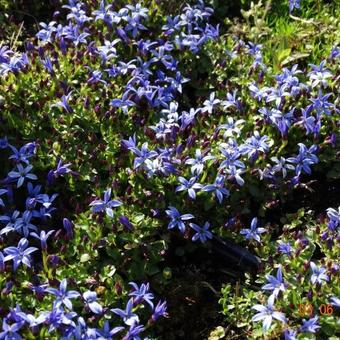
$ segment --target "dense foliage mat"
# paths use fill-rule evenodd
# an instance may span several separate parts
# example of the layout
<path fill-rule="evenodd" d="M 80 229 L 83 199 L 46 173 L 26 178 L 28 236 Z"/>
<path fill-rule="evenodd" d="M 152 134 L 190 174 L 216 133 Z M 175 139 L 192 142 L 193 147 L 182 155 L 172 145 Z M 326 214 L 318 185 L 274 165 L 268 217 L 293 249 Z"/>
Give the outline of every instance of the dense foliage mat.
<path fill-rule="evenodd" d="M 340 241 L 339 82 L 339 7 L 328 1 L 297 0 L 257 2 L 244 1 L 225 4 L 221 1 L 182 3 L 175 1 L 86 1 L 17 3 L 0 0 L 2 6 L 0 52 L 0 308 L 2 328 L 0 339 L 205 339 L 327 339 L 336 339 L 340 332 L 339 245 Z M 28 14 L 35 19 L 31 22 L 24 18 Z"/>

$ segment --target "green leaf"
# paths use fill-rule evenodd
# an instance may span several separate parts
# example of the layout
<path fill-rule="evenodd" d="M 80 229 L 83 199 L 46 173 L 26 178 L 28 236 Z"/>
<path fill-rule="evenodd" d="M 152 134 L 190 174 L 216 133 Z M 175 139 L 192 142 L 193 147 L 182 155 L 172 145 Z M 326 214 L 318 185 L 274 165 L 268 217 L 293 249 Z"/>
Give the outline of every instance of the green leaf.
<path fill-rule="evenodd" d="M 293 55 L 289 56 L 283 60 L 282 59 L 281 65 L 284 66 L 293 62 L 296 62 L 297 60 L 306 58 L 310 56 L 310 53 L 294 53 Z"/>
<path fill-rule="evenodd" d="M 145 215 L 141 213 L 140 214 L 136 214 L 133 218 L 134 223 L 138 224 L 143 221 L 143 220 L 145 217 Z"/>
<path fill-rule="evenodd" d="M 223 327 L 221 326 L 217 326 L 219 327 L 215 327 L 217 328 L 211 332 L 208 338 L 208 340 L 215 340 L 222 339 L 225 335 L 225 331 Z"/>
<path fill-rule="evenodd" d="M 252 335 L 254 338 L 258 338 L 263 336 L 263 332 L 262 329 L 256 328 L 258 329 L 255 329 L 252 331 Z"/>
<path fill-rule="evenodd" d="M 289 48 L 287 49 L 285 49 L 281 51 L 277 54 L 278 61 L 281 63 L 281 61 L 288 57 L 291 53 L 291 49 Z"/>
<path fill-rule="evenodd" d="M 91 257 L 89 254 L 85 253 L 86 254 L 82 254 L 80 258 L 80 262 L 83 263 L 88 261 L 92 258 Z"/>

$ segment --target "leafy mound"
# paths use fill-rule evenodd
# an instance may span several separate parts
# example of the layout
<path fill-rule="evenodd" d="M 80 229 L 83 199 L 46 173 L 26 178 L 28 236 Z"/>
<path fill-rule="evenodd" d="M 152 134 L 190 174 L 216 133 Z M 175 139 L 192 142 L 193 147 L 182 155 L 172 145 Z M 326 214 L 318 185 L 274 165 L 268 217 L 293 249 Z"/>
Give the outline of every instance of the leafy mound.
<path fill-rule="evenodd" d="M 273 338 L 300 339 L 336 335 L 339 301 L 339 162 L 337 158 L 339 150 L 338 65 L 340 51 L 336 44 L 339 7 L 325 4 L 318 12 L 319 3 L 293 1 L 251 5 L 247 10 L 242 10 L 243 20 L 222 19 L 218 2 L 213 7 L 203 3 L 181 6 L 158 4 L 154 1 L 126 4 L 71 0 L 53 15 L 55 21 L 41 24 L 35 37 L 16 45 L 0 44 L 0 84 L 1 140 L 0 235 L 1 306 L 0 313 L 3 323 L 2 338 L 111 338 L 138 339 L 140 335 L 171 339 L 185 336 L 193 338 L 258 338 L 266 334 Z M 197 306 L 204 306 L 208 311 L 198 312 Z M 163 299 L 155 303 L 155 294 Z M 161 316 L 166 318 L 154 325 Z"/>

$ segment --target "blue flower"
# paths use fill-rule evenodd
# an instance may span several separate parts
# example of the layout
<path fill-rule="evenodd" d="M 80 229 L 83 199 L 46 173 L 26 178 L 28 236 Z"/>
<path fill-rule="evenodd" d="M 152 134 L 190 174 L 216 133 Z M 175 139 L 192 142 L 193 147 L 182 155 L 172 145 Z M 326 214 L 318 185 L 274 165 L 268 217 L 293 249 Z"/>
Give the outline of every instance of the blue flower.
<path fill-rule="evenodd" d="M 0 272 L 3 272 L 5 269 L 5 260 L 4 260 L 5 258 L 2 252 L 0 250 Z"/>
<path fill-rule="evenodd" d="M 153 313 L 151 317 L 151 318 L 155 323 L 160 316 L 167 317 L 167 305 L 166 301 L 159 301 L 154 309 Z"/>
<path fill-rule="evenodd" d="M 21 218 L 17 218 L 15 223 L 14 225 L 14 229 L 20 233 L 21 233 L 26 237 L 28 237 L 30 234 L 30 230 L 32 230 L 36 232 L 38 231 L 37 227 L 30 222 L 32 218 L 32 212 L 27 210 L 23 213 L 23 214 Z"/>
<path fill-rule="evenodd" d="M 135 158 L 134 163 L 134 169 L 136 169 L 140 166 L 145 162 L 145 160 L 153 158 L 159 155 L 158 154 L 157 152 L 153 150 L 149 151 L 148 147 L 148 143 L 143 143 L 143 144 L 140 150 L 136 147 L 131 147 L 129 148 L 134 154 L 138 156 L 138 157 Z"/>
<path fill-rule="evenodd" d="M 136 135 L 134 134 L 131 138 L 130 136 L 128 140 L 124 140 L 124 138 L 121 142 L 122 146 L 126 148 L 126 149 L 133 150 L 131 149 L 136 148 Z"/>
<path fill-rule="evenodd" d="M 271 295 L 268 299 L 268 301 L 267 306 L 261 305 L 256 305 L 251 308 L 254 309 L 259 312 L 259 313 L 252 317 L 252 321 L 255 322 L 263 320 L 263 331 L 266 332 L 268 331 L 270 327 L 273 320 L 274 319 L 275 319 L 283 323 L 286 323 L 286 319 L 284 314 L 280 312 L 274 310 L 274 295 Z"/>
<path fill-rule="evenodd" d="M 12 154 L 9 158 L 9 159 L 13 159 L 16 163 L 22 162 L 27 164 L 28 166 L 29 162 L 29 158 L 33 156 L 35 151 L 36 145 L 35 143 L 27 143 L 18 150 L 18 149 L 11 145 L 10 146 L 11 152 L 12 150 Z"/>
<path fill-rule="evenodd" d="M 280 242 L 278 246 L 278 250 L 279 252 L 288 256 L 291 256 L 293 251 L 293 249 L 289 242 L 285 243 L 286 242 Z"/>
<path fill-rule="evenodd" d="M 50 185 L 52 184 L 54 180 L 60 176 L 64 176 L 66 174 L 71 173 L 75 174 L 74 173 L 69 167 L 71 166 L 71 163 L 69 163 L 63 164 L 63 162 L 60 158 L 57 165 L 57 168 L 54 170 L 50 170 L 48 174 L 48 181 Z"/>
<path fill-rule="evenodd" d="M 62 8 L 66 8 L 70 10 L 70 12 L 67 16 L 67 20 L 74 19 L 79 26 L 82 26 L 85 22 L 90 21 L 93 19 L 87 16 L 86 17 L 86 12 L 82 9 L 81 8 L 81 3 L 78 3 L 73 1 L 69 1 L 69 4 L 71 5 L 63 5 Z"/>
<path fill-rule="evenodd" d="M 138 325 L 138 323 L 133 323 L 135 324 L 130 325 L 130 328 L 126 334 L 123 338 L 123 339 L 130 340 L 140 340 L 141 338 L 139 336 L 140 333 L 145 330 L 144 326 L 142 325 Z"/>
<path fill-rule="evenodd" d="M 238 185 L 243 186 L 244 184 L 244 180 L 241 176 L 245 171 L 246 170 L 236 168 L 236 166 L 232 165 L 225 169 L 225 171 L 229 176 L 231 178 L 235 179 Z"/>
<path fill-rule="evenodd" d="M 227 100 L 223 101 L 221 103 L 224 109 L 226 109 L 230 107 L 234 107 L 238 110 L 241 110 L 242 108 L 240 101 L 238 100 L 236 96 L 237 96 L 237 90 L 236 90 L 232 93 L 234 94 L 227 93 Z"/>
<path fill-rule="evenodd" d="M 21 164 L 17 164 L 17 171 L 12 171 L 8 173 L 8 175 L 11 179 L 16 180 L 17 180 L 17 186 L 18 188 L 22 186 L 26 178 L 33 180 L 37 180 L 37 176 L 35 174 L 31 174 L 30 171 L 31 171 L 33 167 L 32 165 L 28 165 L 25 169 Z"/>
<path fill-rule="evenodd" d="M 218 174 L 215 180 L 215 183 L 211 185 L 207 185 L 202 188 L 202 191 L 210 192 L 213 191 L 215 192 L 215 195 L 220 204 L 222 203 L 223 197 L 224 196 L 228 197 L 230 194 L 229 190 L 228 190 L 225 188 L 224 187 L 225 176 Z"/>
<path fill-rule="evenodd" d="M 245 235 L 245 236 L 247 240 L 251 240 L 253 239 L 258 242 L 260 242 L 260 234 L 261 234 L 267 231 L 265 228 L 258 228 L 257 225 L 258 221 L 256 217 L 252 219 L 250 229 L 242 229 L 240 232 L 240 234 Z"/>
<path fill-rule="evenodd" d="M 300 119 L 297 123 L 297 124 L 301 124 L 306 130 L 306 134 L 313 133 L 315 126 L 315 122 L 316 120 L 314 116 L 310 115 L 311 112 L 313 108 L 312 105 L 310 105 L 305 109 L 301 108 L 301 115 Z"/>
<path fill-rule="evenodd" d="M 300 1 L 302 0 L 289 0 L 289 12 L 291 13 L 295 8 L 298 9 L 300 8 Z"/>
<path fill-rule="evenodd" d="M 36 35 L 42 42 L 52 42 L 52 33 L 56 31 L 56 28 L 54 27 L 56 23 L 55 21 L 51 21 L 50 23 L 46 24 L 42 22 L 39 23 L 42 28 Z"/>
<path fill-rule="evenodd" d="M 260 89 L 256 84 L 255 82 L 248 87 L 251 93 L 252 97 L 258 101 L 259 102 L 263 99 L 267 99 L 268 93 L 268 88 L 265 87 L 265 88 Z"/>
<path fill-rule="evenodd" d="M 117 52 L 115 46 L 119 41 L 120 43 L 120 39 L 116 39 L 111 42 L 107 40 L 104 41 L 104 45 L 98 47 L 98 51 L 97 52 L 100 56 L 102 60 L 102 63 L 107 63 L 105 62 L 115 57 Z"/>
<path fill-rule="evenodd" d="M 178 179 L 181 184 L 181 185 L 176 188 L 176 192 L 181 191 L 188 191 L 189 197 L 193 199 L 197 198 L 196 197 L 196 193 L 195 190 L 201 189 L 203 186 L 202 184 L 196 183 L 196 177 L 191 177 L 189 180 L 189 181 L 182 177 L 178 177 Z"/>
<path fill-rule="evenodd" d="M 167 69 L 171 69 L 174 59 L 171 55 L 166 53 L 167 49 L 166 51 L 165 46 L 158 46 L 157 48 L 151 51 L 155 61 L 160 61 Z"/>
<path fill-rule="evenodd" d="M 312 108 L 316 110 L 317 114 L 317 118 L 318 117 L 324 114 L 329 115 L 331 115 L 331 109 L 335 107 L 335 105 L 329 102 L 328 103 L 328 99 L 332 94 L 333 93 L 329 93 L 324 95 L 323 96 L 321 90 L 320 92 L 319 90 L 318 95 L 316 98 L 312 98 L 308 99 L 312 102 Z"/>
<path fill-rule="evenodd" d="M 208 222 L 204 222 L 206 223 L 201 227 L 193 223 L 189 223 L 190 227 L 196 231 L 192 238 L 192 241 L 195 241 L 199 239 L 202 243 L 205 243 L 208 239 L 212 239 L 213 235 L 212 234 L 208 229 L 209 229 L 210 225 Z"/>
<path fill-rule="evenodd" d="M 73 26 L 70 22 L 67 31 L 65 28 L 65 37 L 68 39 L 72 40 L 72 41 L 76 47 L 77 46 L 82 43 L 83 44 L 87 44 L 86 37 L 87 37 L 91 34 L 85 32 L 81 33 L 79 33 L 79 31 L 78 26 L 74 25 Z"/>
<path fill-rule="evenodd" d="M 6 63 L 8 62 L 11 55 L 13 55 L 14 52 L 11 50 L 10 50 L 8 46 L 4 45 L 0 45 L 0 63 Z"/>
<path fill-rule="evenodd" d="M 287 329 L 286 331 L 285 329 L 284 336 L 284 340 L 297 340 L 297 332 L 293 330 Z"/>
<path fill-rule="evenodd" d="M 201 110 L 200 108 L 195 110 L 196 109 L 192 108 L 188 111 L 190 112 L 183 111 L 179 118 L 180 118 L 181 122 L 181 130 L 183 130 L 188 126 L 193 123 L 196 117 L 196 116 Z"/>
<path fill-rule="evenodd" d="M 119 217 L 119 221 L 125 228 L 125 230 L 130 231 L 131 231 L 135 228 L 134 227 L 130 221 L 129 218 L 123 215 Z"/>
<path fill-rule="evenodd" d="M 329 57 L 331 60 L 336 59 L 340 57 L 340 50 L 335 44 L 332 48 L 331 52 L 330 53 L 330 57 Z"/>
<path fill-rule="evenodd" d="M 0 334 L 0 339 L 22 340 L 21 339 L 23 338 L 16 332 L 23 327 L 24 323 L 25 322 L 17 322 L 10 325 L 7 323 L 7 319 L 5 317 L 3 320 L 2 326 L 2 330 L 3 330 Z"/>
<path fill-rule="evenodd" d="M 83 297 L 89 309 L 95 314 L 102 314 L 103 309 L 101 305 L 97 302 L 97 292 L 87 291 L 83 293 Z"/>
<path fill-rule="evenodd" d="M 99 82 L 103 83 L 103 84 L 107 85 L 107 83 L 106 81 L 102 79 L 102 72 L 98 70 L 94 70 L 92 71 L 91 72 L 90 77 L 87 82 L 89 84 L 95 84 Z"/>
<path fill-rule="evenodd" d="M 285 83 L 277 88 L 272 87 L 269 89 L 269 93 L 266 100 L 267 103 L 271 102 L 275 102 L 276 106 L 276 107 L 280 108 L 282 106 L 283 102 L 285 99 L 285 97 L 290 97 L 291 95 L 291 93 L 287 91 L 286 92 L 287 86 Z"/>
<path fill-rule="evenodd" d="M 111 338 L 119 332 L 123 330 L 125 328 L 121 326 L 114 327 L 113 329 L 110 329 L 110 325 L 108 320 L 107 319 L 104 323 L 103 327 L 100 331 L 99 329 L 99 335 L 106 339 L 110 339 Z"/>
<path fill-rule="evenodd" d="M 278 128 L 281 133 L 282 137 L 284 137 L 287 133 L 290 126 L 292 122 L 293 116 L 293 112 L 295 111 L 295 107 L 293 109 L 285 114 L 284 114 L 280 111 L 276 109 L 270 111 L 275 113 L 270 117 L 272 123 Z"/>
<path fill-rule="evenodd" d="M 75 323 L 71 319 L 77 315 L 75 312 L 73 312 L 65 313 L 63 309 L 59 307 L 53 307 L 52 311 L 44 312 L 43 312 L 46 316 L 46 320 L 48 325 L 50 325 L 48 331 L 51 332 L 64 326 L 71 326 L 75 327 Z"/>
<path fill-rule="evenodd" d="M 153 310 L 154 306 L 152 301 L 154 297 L 152 293 L 150 292 L 149 291 L 149 283 L 145 284 L 141 284 L 141 285 L 139 288 L 137 284 L 133 282 L 129 282 L 129 283 L 134 289 L 135 290 L 128 294 L 134 297 L 134 303 L 135 305 L 139 304 L 144 301 L 148 303 Z"/>
<path fill-rule="evenodd" d="M 19 323 L 23 321 L 21 317 L 19 316 L 18 315 L 19 312 L 22 312 L 20 305 L 17 302 L 16 305 L 14 308 L 9 308 L 9 313 L 7 315 L 7 320 L 11 320 L 11 321 Z M 10 282 L 10 284 L 13 284 L 13 282 Z M 7 287 L 7 284 L 6 285 Z"/>
<path fill-rule="evenodd" d="M 68 219 L 67 218 L 63 218 L 63 226 L 66 232 L 66 235 L 68 239 L 71 239 L 73 236 L 73 226 L 72 222 Z"/>
<path fill-rule="evenodd" d="M 124 310 L 117 308 L 111 309 L 112 312 L 120 316 L 127 325 L 131 326 L 139 323 L 139 316 L 132 312 L 133 308 L 133 300 L 132 298 L 127 302 L 126 309 Z"/>
<path fill-rule="evenodd" d="M 15 55 L 12 56 L 7 63 L 0 63 L 0 76 L 4 76 L 11 72 L 12 73 L 16 74 L 28 64 L 28 59 L 26 54 L 22 54 L 21 56 Z"/>
<path fill-rule="evenodd" d="M 5 138 L 0 138 L 0 149 L 5 149 L 9 147 L 11 145 L 9 145 L 7 137 L 3 137 Z M 1 51 L 1 47 L 0 49 Z M 0 57 L 1 59 L 1 55 Z"/>
<path fill-rule="evenodd" d="M 281 156 L 280 158 L 276 157 L 272 157 L 271 160 L 277 164 L 273 166 L 272 170 L 276 173 L 276 172 L 280 172 L 282 173 L 282 177 L 285 178 L 287 175 L 287 170 L 293 170 L 296 168 L 292 165 L 287 163 L 286 159 L 285 158 Z"/>
<path fill-rule="evenodd" d="M 316 333 L 317 331 L 320 327 L 318 324 L 318 316 L 315 316 L 315 317 L 308 320 L 305 320 L 304 318 L 302 326 L 300 328 L 300 332 L 305 333 Z"/>
<path fill-rule="evenodd" d="M 45 295 L 46 289 L 48 286 L 48 284 L 41 284 L 36 285 L 30 284 L 28 288 L 37 295 L 38 299 L 42 299 Z"/>
<path fill-rule="evenodd" d="M 152 160 L 148 159 L 145 160 L 145 169 L 147 172 L 148 177 L 151 177 L 158 173 L 162 174 L 167 175 L 170 173 L 174 173 L 175 171 L 173 165 L 168 162 L 163 162 L 163 160 L 159 157 L 157 158 Z"/>
<path fill-rule="evenodd" d="M 330 301 L 332 305 L 338 308 L 340 308 L 340 298 L 335 296 L 334 296 L 330 298 Z"/>
<path fill-rule="evenodd" d="M 263 286 L 262 285 L 262 289 L 267 290 L 271 290 L 273 295 L 276 297 L 277 297 L 281 290 L 283 292 L 286 290 L 284 281 L 282 275 L 282 266 L 280 265 L 277 271 L 277 273 L 276 277 L 271 275 L 266 275 L 266 278 L 269 283 L 268 283 Z"/>
<path fill-rule="evenodd" d="M 203 105 L 204 105 L 203 109 L 202 110 L 203 112 L 206 111 L 211 114 L 213 110 L 214 106 L 215 106 L 220 103 L 220 101 L 219 99 L 215 99 L 215 94 L 213 91 L 210 95 L 209 99 L 204 101 Z"/>
<path fill-rule="evenodd" d="M 167 211 L 166 209 L 166 213 L 171 219 L 170 223 L 168 225 L 168 229 L 172 229 L 176 227 L 178 227 L 181 232 L 184 233 L 185 231 L 185 225 L 184 221 L 189 220 L 194 218 L 195 217 L 191 214 L 185 214 L 181 215 L 177 209 L 173 207 L 169 206 L 168 209 Z"/>
<path fill-rule="evenodd" d="M 62 176 L 68 173 L 72 172 L 73 171 L 69 168 L 71 165 L 71 163 L 63 164 L 62 160 L 60 159 L 59 159 L 56 170 L 54 170 L 54 175 L 57 176 Z"/>
<path fill-rule="evenodd" d="M 136 59 L 132 59 L 134 60 L 130 60 L 128 63 L 122 62 L 124 61 L 119 61 L 118 63 L 117 72 L 119 72 L 119 74 L 125 75 L 129 73 L 130 71 L 130 73 L 137 68 L 135 64 L 134 64 L 136 61 Z"/>
<path fill-rule="evenodd" d="M 112 8 L 112 5 L 110 4 L 106 6 L 105 5 L 105 1 L 103 0 L 101 0 L 99 10 L 98 10 L 93 11 L 92 15 L 95 17 L 95 21 L 100 20 L 104 21 L 106 24 L 111 25 L 112 25 L 113 21 L 113 12 L 109 10 Z"/>
<path fill-rule="evenodd" d="M 254 56 L 258 54 L 261 54 L 262 46 L 261 44 L 257 44 L 250 42 L 249 41 L 247 48 L 249 54 Z"/>
<path fill-rule="evenodd" d="M 316 152 L 317 148 L 315 145 L 311 146 L 308 150 L 307 147 L 302 143 L 298 143 L 299 147 L 299 154 L 295 157 L 291 157 L 286 160 L 291 163 L 296 164 L 296 169 L 295 167 L 296 175 L 299 176 L 302 172 L 302 170 L 308 174 L 311 174 L 311 170 L 310 165 L 316 164 L 318 162 L 318 158 L 314 153 Z"/>
<path fill-rule="evenodd" d="M 8 192 L 7 191 L 6 189 L 0 189 L 0 196 Z M 5 205 L 2 199 L 0 197 L 0 206 L 5 206 Z"/>
<path fill-rule="evenodd" d="M 41 247 L 42 251 L 47 251 L 47 240 L 49 236 L 53 234 L 54 230 L 51 230 L 46 233 L 45 231 L 41 231 L 39 236 L 38 234 L 34 232 L 30 234 L 32 236 L 40 240 L 41 244 Z"/>
<path fill-rule="evenodd" d="M 34 328 L 35 328 L 46 321 L 46 316 L 45 314 L 41 314 L 36 317 L 35 316 L 31 314 L 27 314 L 23 312 L 17 312 L 16 314 L 20 317 L 27 323 L 28 323 L 29 327 Z"/>
<path fill-rule="evenodd" d="M 59 107 L 63 108 L 66 112 L 71 113 L 72 111 L 72 109 L 68 103 L 71 97 L 72 93 L 72 91 L 70 91 L 67 95 L 63 95 L 61 98 L 61 100 L 56 103 L 51 105 L 50 107 Z"/>
<path fill-rule="evenodd" d="M 27 185 L 27 189 L 29 198 L 34 198 L 38 200 L 41 198 L 40 192 L 41 190 L 41 185 L 32 186 L 34 185 L 30 182 L 28 182 Z"/>
<path fill-rule="evenodd" d="M 292 66 L 291 70 L 290 70 L 287 68 L 283 68 L 282 73 L 276 76 L 275 77 L 279 84 L 280 85 L 287 84 L 285 85 L 291 86 L 299 82 L 299 79 L 294 75 L 300 74 L 303 72 L 302 71 L 298 69 L 298 64 L 296 64 Z"/>
<path fill-rule="evenodd" d="M 135 38 L 136 38 L 137 35 L 139 30 L 147 30 L 147 28 L 140 23 L 138 18 L 134 18 L 127 16 L 127 19 L 128 23 L 125 27 L 124 29 L 126 33 L 130 31 L 132 32 L 132 37 Z"/>
<path fill-rule="evenodd" d="M 45 59 L 41 61 L 43 65 L 49 74 L 50 73 L 53 77 L 54 73 L 53 66 L 51 59 L 48 57 L 45 58 Z"/>
<path fill-rule="evenodd" d="M 312 275 L 310 279 L 311 283 L 313 284 L 317 283 L 321 285 L 322 285 L 323 281 L 326 281 L 326 283 L 329 279 L 328 275 L 324 273 L 326 273 L 326 269 L 322 267 L 317 267 L 314 262 L 310 262 L 310 267 L 312 270 Z"/>
<path fill-rule="evenodd" d="M 138 20 L 142 18 L 147 18 L 149 10 L 141 5 L 142 4 L 138 3 L 134 6 L 135 5 L 126 5 L 126 9 L 127 7 L 131 12 L 131 14 L 132 18 Z"/>
<path fill-rule="evenodd" d="M 247 154 L 249 159 L 253 161 L 257 159 L 258 157 L 259 152 L 266 153 L 269 151 L 269 146 L 268 142 L 269 138 L 268 136 L 263 136 L 261 137 L 258 131 L 254 131 L 253 136 L 247 139 L 245 143 L 244 144 L 240 146 L 240 152 L 243 154 Z"/>
<path fill-rule="evenodd" d="M 338 210 L 337 210 L 333 208 L 328 208 L 327 211 L 327 215 L 331 222 L 332 221 L 336 227 L 340 225 L 340 207 L 338 207 Z"/>
<path fill-rule="evenodd" d="M 238 152 L 238 148 L 237 144 L 233 145 L 230 145 L 231 141 L 230 139 L 228 143 L 229 144 L 223 144 L 223 147 L 219 148 L 221 153 L 226 159 L 222 161 L 219 167 L 219 169 L 229 168 L 233 166 L 236 167 L 244 169 L 245 168 L 245 164 L 241 161 L 239 159 L 241 155 L 239 151 Z"/>
<path fill-rule="evenodd" d="M 95 200 L 90 203 L 93 212 L 96 213 L 100 212 L 105 211 L 108 216 L 112 218 L 114 214 L 112 208 L 122 205 L 122 202 L 115 200 L 111 200 L 111 187 L 104 192 L 104 200 Z"/>
<path fill-rule="evenodd" d="M 31 267 L 31 261 L 30 254 L 35 251 L 38 250 L 36 247 L 28 247 L 28 240 L 24 238 L 22 238 L 19 242 L 17 247 L 11 246 L 4 249 L 4 251 L 6 255 L 4 259 L 5 262 L 11 260 L 13 260 L 13 268 L 15 272 L 16 270 L 21 263 L 25 264 L 26 266 Z"/>
<path fill-rule="evenodd" d="M 180 30 L 179 20 L 180 18 L 178 15 L 173 18 L 169 16 L 167 16 L 166 20 L 167 20 L 166 24 L 162 26 L 162 30 L 166 32 L 163 33 L 168 36 L 172 34 L 176 31 Z"/>
<path fill-rule="evenodd" d="M 328 86 L 327 79 L 333 76 L 331 72 L 324 67 L 327 60 L 323 60 L 318 67 L 318 65 L 309 64 L 311 65 L 308 65 L 312 67 L 312 71 L 307 74 L 310 78 L 312 86 L 312 88 L 318 86 L 319 84 L 324 87 L 324 88 Z"/>
<path fill-rule="evenodd" d="M 73 290 L 67 291 L 67 280 L 63 279 L 60 283 L 59 289 L 53 288 L 47 288 L 46 291 L 56 296 L 56 298 L 53 305 L 55 309 L 57 309 L 63 304 L 70 310 L 72 310 L 72 304 L 71 300 L 80 296 L 79 292 Z"/>
<path fill-rule="evenodd" d="M 241 129 L 242 125 L 245 121 L 242 119 L 241 119 L 234 121 L 235 120 L 231 117 L 227 117 L 227 123 L 222 124 L 218 126 L 218 131 L 222 129 L 226 130 L 223 135 L 224 138 L 233 137 L 234 135 L 239 136 L 241 132 Z"/>
<path fill-rule="evenodd" d="M 185 164 L 193 165 L 191 166 L 191 170 L 192 174 L 194 174 L 198 175 L 202 173 L 204 165 L 205 162 L 209 160 L 215 159 L 215 157 L 211 155 L 209 155 L 203 156 L 200 149 L 196 149 L 195 156 L 195 158 L 186 159 Z"/>

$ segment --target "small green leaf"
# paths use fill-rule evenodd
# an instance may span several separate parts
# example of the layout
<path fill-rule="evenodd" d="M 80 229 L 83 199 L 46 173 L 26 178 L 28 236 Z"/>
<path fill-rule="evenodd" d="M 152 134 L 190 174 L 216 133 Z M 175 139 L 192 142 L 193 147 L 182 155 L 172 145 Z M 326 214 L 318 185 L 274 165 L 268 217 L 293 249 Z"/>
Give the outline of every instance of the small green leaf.
<path fill-rule="evenodd" d="M 89 261 L 91 257 L 90 256 L 89 254 L 85 253 L 86 254 L 82 254 L 80 258 L 80 262 L 83 263 Z"/>

